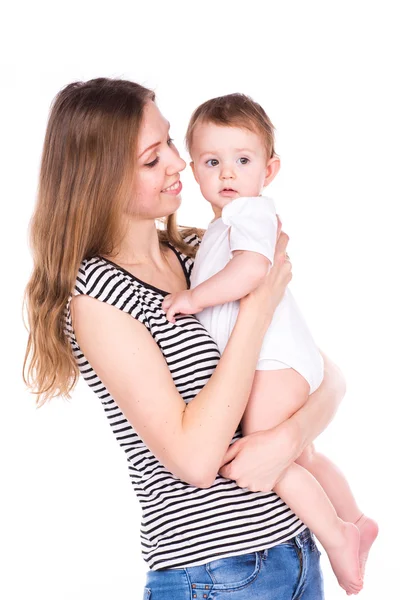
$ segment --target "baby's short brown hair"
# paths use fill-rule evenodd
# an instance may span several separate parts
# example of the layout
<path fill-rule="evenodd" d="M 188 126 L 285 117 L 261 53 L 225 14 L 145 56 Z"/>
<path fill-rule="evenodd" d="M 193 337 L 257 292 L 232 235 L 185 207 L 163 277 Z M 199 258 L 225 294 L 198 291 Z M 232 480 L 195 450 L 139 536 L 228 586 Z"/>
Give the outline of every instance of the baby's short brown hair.
<path fill-rule="evenodd" d="M 274 126 L 266 113 L 262 107 L 245 94 L 235 93 L 211 99 L 205 102 L 198 107 L 191 116 L 186 135 L 186 145 L 190 155 L 193 143 L 193 136 L 195 128 L 198 124 L 211 123 L 222 126 L 245 128 L 260 135 L 263 139 L 265 143 L 266 153 L 268 159 L 277 156 L 274 146 L 275 141 L 274 136 Z"/>

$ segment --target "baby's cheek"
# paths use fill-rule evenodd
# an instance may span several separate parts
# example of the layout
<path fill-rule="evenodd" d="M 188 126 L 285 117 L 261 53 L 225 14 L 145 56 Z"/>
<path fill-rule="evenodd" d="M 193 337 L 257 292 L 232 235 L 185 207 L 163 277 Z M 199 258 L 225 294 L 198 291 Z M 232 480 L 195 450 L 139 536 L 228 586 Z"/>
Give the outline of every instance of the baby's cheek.
<path fill-rule="evenodd" d="M 205 177 L 201 182 L 201 184 L 200 186 L 203 193 L 204 194 L 208 194 L 214 190 L 216 188 L 215 187 L 209 177 Z"/>

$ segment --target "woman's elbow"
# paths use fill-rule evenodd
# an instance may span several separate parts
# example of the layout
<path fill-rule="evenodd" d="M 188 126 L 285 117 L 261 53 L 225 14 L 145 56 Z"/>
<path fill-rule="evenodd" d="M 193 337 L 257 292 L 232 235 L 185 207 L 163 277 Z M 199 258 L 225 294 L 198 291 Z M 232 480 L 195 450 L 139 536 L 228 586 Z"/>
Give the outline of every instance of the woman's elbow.
<path fill-rule="evenodd" d="M 215 481 L 217 474 L 212 473 L 208 472 L 204 472 L 203 474 L 199 473 L 194 474 L 194 472 L 190 477 L 190 481 L 187 482 L 193 486 L 198 488 L 207 489 L 211 487 Z"/>
<path fill-rule="evenodd" d="M 193 486 L 198 488 L 207 489 L 211 487 L 215 481 L 218 473 L 214 473 L 209 467 L 202 465 L 195 464 L 191 465 L 187 465 L 183 472 L 176 474 L 180 479 Z"/>
<path fill-rule="evenodd" d="M 191 483 L 192 486 L 203 489 L 210 489 L 213 484 L 216 478 L 215 477 L 211 478 L 197 479 Z"/>

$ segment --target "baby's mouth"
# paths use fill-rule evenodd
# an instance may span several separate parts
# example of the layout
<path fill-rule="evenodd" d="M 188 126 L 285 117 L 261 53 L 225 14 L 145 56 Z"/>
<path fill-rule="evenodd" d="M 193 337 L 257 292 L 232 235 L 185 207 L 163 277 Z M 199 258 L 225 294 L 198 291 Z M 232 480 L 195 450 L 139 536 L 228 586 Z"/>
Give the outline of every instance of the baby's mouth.
<path fill-rule="evenodd" d="M 227 188 L 223 188 L 219 193 L 223 196 L 229 197 L 233 197 L 238 194 L 238 192 L 232 188 L 226 187 Z"/>

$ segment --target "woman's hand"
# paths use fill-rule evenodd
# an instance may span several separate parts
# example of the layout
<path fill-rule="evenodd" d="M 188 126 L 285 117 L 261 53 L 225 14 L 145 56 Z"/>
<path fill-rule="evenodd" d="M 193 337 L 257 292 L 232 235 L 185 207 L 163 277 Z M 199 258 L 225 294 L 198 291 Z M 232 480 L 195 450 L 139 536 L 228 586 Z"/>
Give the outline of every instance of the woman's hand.
<path fill-rule="evenodd" d="M 219 473 L 225 478 L 234 480 L 242 488 L 246 488 L 254 492 L 258 491 L 267 492 L 271 491 L 287 469 L 297 457 L 296 454 L 298 446 L 287 421 L 269 431 L 260 431 L 243 437 L 230 446 L 224 457 Z"/>
<path fill-rule="evenodd" d="M 274 263 L 262 282 L 255 290 L 240 300 L 240 311 L 249 310 L 259 312 L 270 318 L 284 295 L 286 288 L 292 277 L 292 267 L 287 255 L 286 250 L 289 239 L 288 235 L 281 231 L 281 223 L 278 219 L 278 237 L 275 250 L 274 259 Z"/>

